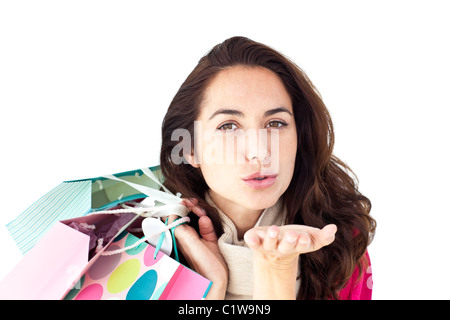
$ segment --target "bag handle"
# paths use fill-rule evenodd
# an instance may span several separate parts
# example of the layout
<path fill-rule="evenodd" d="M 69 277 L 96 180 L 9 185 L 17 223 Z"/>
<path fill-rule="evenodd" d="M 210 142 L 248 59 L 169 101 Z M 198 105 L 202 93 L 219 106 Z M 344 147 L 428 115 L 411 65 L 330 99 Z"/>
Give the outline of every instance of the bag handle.
<path fill-rule="evenodd" d="M 160 183 L 160 182 L 150 169 L 146 168 L 142 168 L 141 171 L 153 181 L 163 188 L 164 192 L 150 187 L 138 184 L 124 180 L 113 175 L 108 175 L 102 176 L 105 178 L 118 181 L 124 183 L 146 195 L 153 201 L 157 201 L 165 204 L 161 206 L 154 206 L 148 208 L 147 212 L 151 212 L 151 217 L 165 217 L 172 214 L 175 214 L 181 217 L 185 217 L 190 211 L 183 205 L 181 205 L 182 199 L 180 198 L 182 194 L 173 195 L 173 193 Z M 146 210 L 141 210 L 141 212 L 146 212 Z"/>
<path fill-rule="evenodd" d="M 158 185 L 164 189 L 164 192 L 158 190 L 147 186 L 138 184 L 131 182 L 125 180 L 117 177 L 111 174 L 102 176 L 104 178 L 118 181 L 126 184 L 146 195 L 153 198 L 161 202 L 166 203 L 180 202 L 180 199 L 172 194 L 167 188 L 163 186 L 153 173 L 147 168 L 141 168 L 140 170 L 148 177 Z"/>
<path fill-rule="evenodd" d="M 159 234 L 164 235 L 165 231 L 171 230 L 174 245 L 175 257 L 178 262 L 178 254 L 176 244 L 175 245 L 174 229 L 178 226 L 182 224 L 187 223 L 190 221 L 190 217 L 182 217 L 167 225 L 165 227 L 163 230 L 147 236 L 140 239 L 133 244 L 129 246 L 115 250 L 107 250 L 102 253 L 102 255 L 108 256 L 118 254 L 134 248 L 155 236 Z M 160 245 L 158 245 L 155 251 L 155 255 L 154 258 L 156 258 L 156 254 L 158 253 Z"/>
<path fill-rule="evenodd" d="M 136 247 L 146 241 L 159 234 L 160 236 L 155 250 L 154 259 L 156 259 L 156 255 L 160 250 L 166 231 L 170 230 L 173 242 L 173 245 L 176 261 L 179 262 L 178 253 L 174 232 L 176 227 L 182 224 L 189 223 L 191 219 L 187 216 L 180 216 L 179 211 L 175 213 L 169 209 L 175 207 L 175 205 L 165 205 L 157 207 L 156 208 L 164 208 L 164 210 L 159 210 L 156 215 L 153 210 L 155 207 L 148 206 L 142 207 L 143 205 L 144 204 L 132 202 L 131 204 L 140 205 L 141 207 L 130 207 L 124 203 L 122 205 L 123 209 L 116 209 L 92 212 L 91 215 L 104 214 L 136 213 L 136 217 L 129 222 L 133 221 L 140 216 L 147 218 L 154 218 L 167 217 L 172 214 L 178 214 L 180 217 L 167 226 L 168 219 L 166 219 L 165 227 L 159 231 L 142 238 L 133 244 L 124 248 L 109 251 L 105 251 L 100 255 L 105 255 L 107 256 L 121 253 Z M 96 251 L 101 251 L 102 246 L 99 246 Z M 182 207 L 187 208 L 182 205 L 176 205 L 177 206 L 176 208 Z M 124 227 L 121 231 L 122 233 L 125 229 Z"/>
<path fill-rule="evenodd" d="M 163 203 L 163 205 L 157 206 L 150 206 L 140 203 L 138 207 L 130 207 L 124 204 L 122 204 L 123 209 L 107 210 L 94 212 L 93 214 L 101 214 L 105 213 L 110 214 L 133 213 L 146 218 L 152 217 L 156 218 L 167 217 L 170 215 L 177 215 L 180 217 L 170 224 L 165 226 L 163 230 L 142 238 L 133 244 L 127 247 L 110 251 L 104 251 L 101 255 L 114 255 L 131 249 L 159 234 L 160 236 L 155 252 L 155 258 L 160 249 L 164 236 L 166 231 L 170 230 L 173 241 L 176 261 L 178 261 L 178 255 L 174 233 L 174 229 L 181 224 L 187 223 L 191 220 L 187 216 L 190 210 L 185 206 L 181 204 L 182 201 L 180 192 L 175 195 L 162 184 L 149 168 L 142 168 L 141 171 L 148 177 L 158 185 L 163 188 L 164 192 L 149 187 L 124 180 L 112 175 L 108 175 L 102 176 L 105 178 L 118 181 L 124 183 L 146 195 L 154 202 L 157 201 Z"/>
<path fill-rule="evenodd" d="M 154 206 L 136 207 L 132 207 L 120 209 L 114 209 L 110 210 L 96 211 L 89 214 L 113 214 L 130 213 L 134 213 L 145 218 L 150 217 L 160 218 L 161 217 L 167 217 L 170 215 L 177 215 L 181 217 L 185 217 L 190 212 L 184 205 L 180 204 L 166 204 L 168 205 Z"/>
<path fill-rule="evenodd" d="M 149 168 L 145 167 L 140 169 L 143 173 L 145 175 L 148 177 L 161 187 L 162 187 L 165 192 L 171 194 L 173 193 L 165 187 L 155 175 Z"/>

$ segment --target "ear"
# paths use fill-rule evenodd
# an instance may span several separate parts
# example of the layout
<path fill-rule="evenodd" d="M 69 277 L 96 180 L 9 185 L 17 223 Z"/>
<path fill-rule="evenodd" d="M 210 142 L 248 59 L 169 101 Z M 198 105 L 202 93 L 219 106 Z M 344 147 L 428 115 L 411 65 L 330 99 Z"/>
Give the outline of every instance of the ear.
<path fill-rule="evenodd" d="M 189 164 L 195 168 L 199 168 L 201 166 L 193 159 L 195 159 L 194 155 L 191 153 L 192 154 L 187 154 L 183 155 L 185 159 Z"/>

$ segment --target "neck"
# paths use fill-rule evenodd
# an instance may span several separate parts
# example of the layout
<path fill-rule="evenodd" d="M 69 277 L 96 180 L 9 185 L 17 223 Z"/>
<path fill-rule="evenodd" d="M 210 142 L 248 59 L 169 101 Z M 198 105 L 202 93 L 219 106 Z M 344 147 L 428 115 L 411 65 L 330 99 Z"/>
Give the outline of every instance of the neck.
<path fill-rule="evenodd" d="M 225 199 L 217 195 L 214 191 L 210 190 L 209 193 L 212 200 L 215 204 L 223 213 L 227 215 L 234 224 L 236 228 L 237 232 L 238 239 L 242 239 L 245 233 L 250 229 L 254 227 L 260 216 L 263 211 L 262 209 L 254 210 L 246 208 L 241 205 Z"/>

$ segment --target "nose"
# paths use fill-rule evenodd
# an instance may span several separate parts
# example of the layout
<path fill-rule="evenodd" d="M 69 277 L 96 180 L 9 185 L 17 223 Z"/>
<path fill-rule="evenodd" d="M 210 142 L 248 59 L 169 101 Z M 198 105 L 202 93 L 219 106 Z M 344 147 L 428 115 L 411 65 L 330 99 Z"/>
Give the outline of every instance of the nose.
<path fill-rule="evenodd" d="M 269 163 L 271 158 L 270 145 L 268 139 L 267 130 L 261 129 L 257 131 L 255 130 L 253 131 L 249 130 L 246 135 L 246 144 L 245 157 L 249 163 L 255 163 L 259 162 L 261 164 L 265 164 Z"/>

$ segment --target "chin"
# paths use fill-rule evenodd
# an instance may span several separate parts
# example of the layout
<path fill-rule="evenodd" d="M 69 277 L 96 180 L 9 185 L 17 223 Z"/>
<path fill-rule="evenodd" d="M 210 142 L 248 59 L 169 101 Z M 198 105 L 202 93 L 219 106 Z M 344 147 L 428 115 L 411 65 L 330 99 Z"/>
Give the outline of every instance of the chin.
<path fill-rule="evenodd" d="M 263 210 L 267 208 L 271 207 L 276 204 L 277 201 L 279 200 L 280 196 L 276 194 L 269 195 L 265 194 L 260 194 L 262 195 L 258 195 L 247 197 L 248 201 L 246 203 L 246 207 L 253 210 Z"/>

